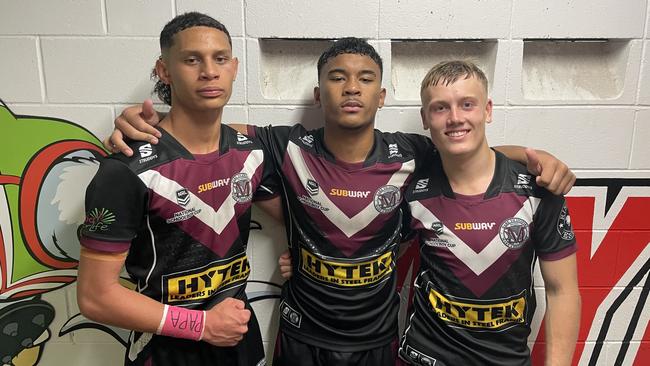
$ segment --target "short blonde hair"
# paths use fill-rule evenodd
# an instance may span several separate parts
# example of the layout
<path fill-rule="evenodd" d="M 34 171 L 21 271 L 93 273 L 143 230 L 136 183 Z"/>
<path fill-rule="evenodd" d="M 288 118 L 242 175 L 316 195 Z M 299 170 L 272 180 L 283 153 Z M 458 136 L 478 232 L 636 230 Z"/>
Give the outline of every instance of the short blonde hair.
<path fill-rule="evenodd" d="M 450 61 L 444 61 L 437 64 L 430 69 L 422 81 L 421 86 L 421 95 L 422 103 L 425 103 L 424 97 L 426 89 L 432 86 L 436 86 L 440 84 L 448 85 L 454 83 L 461 78 L 466 79 L 473 77 L 480 81 L 484 88 L 487 96 L 488 81 L 483 71 L 475 64 L 469 61 L 455 60 Z"/>

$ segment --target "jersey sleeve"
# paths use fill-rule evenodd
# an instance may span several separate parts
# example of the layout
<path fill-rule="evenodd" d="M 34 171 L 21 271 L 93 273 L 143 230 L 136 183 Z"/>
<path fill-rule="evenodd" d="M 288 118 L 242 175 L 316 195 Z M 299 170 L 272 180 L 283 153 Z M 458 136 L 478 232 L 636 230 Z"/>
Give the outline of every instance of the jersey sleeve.
<path fill-rule="evenodd" d="M 540 203 L 536 214 L 533 220 L 533 227 L 532 238 L 535 244 L 535 249 L 540 259 L 548 261 L 561 259 L 574 253 L 577 249 L 575 238 L 568 209 L 564 197 L 554 195 L 547 191 Z"/>
<path fill-rule="evenodd" d="M 86 216 L 80 231 L 80 241 L 82 246 L 96 251 L 117 253 L 127 251 L 139 228 L 143 225 L 146 212 L 147 194 L 147 189 L 141 181 L 124 163 L 115 159 L 107 158 L 102 161 L 98 171 L 86 190 L 85 204 Z"/>
<path fill-rule="evenodd" d="M 255 139 L 261 144 L 264 155 L 264 165 L 262 175 L 262 179 L 258 189 L 254 192 L 253 199 L 255 201 L 265 200 L 273 198 L 279 195 L 281 186 L 280 179 L 278 175 L 277 164 L 275 163 L 272 151 L 272 145 L 270 131 L 270 127 L 260 127 L 252 125 L 247 125 L 248 136 Z"/>

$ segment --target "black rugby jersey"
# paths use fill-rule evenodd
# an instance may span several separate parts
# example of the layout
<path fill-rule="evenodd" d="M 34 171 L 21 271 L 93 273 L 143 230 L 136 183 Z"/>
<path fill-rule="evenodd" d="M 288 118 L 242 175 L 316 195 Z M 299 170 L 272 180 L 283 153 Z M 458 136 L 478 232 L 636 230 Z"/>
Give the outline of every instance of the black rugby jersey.
<path fill-rule="evenodd" d="M 432 153 L 423 164 L 423 169 L 417 172 L 405 196 L 412 214 L 412 228 L 417 231 L 420 248 L 420 268 L 416 279 L 413 309 L 404 337 L 400 345 L 400 355 L 414 365 L 529 365 L 531 360 L 526 340 L 530 332 L 530 325 L 536 306 L 532 274 L 536 259 L 555 260 L 571 255 L 577 249 L 564 197 L 554 195 L 537 185 L 524 166 L 496 152 L 495 174 L 485 194 L 474 196 L 465 196 L 453 193 L 442 167 L 439 156 Z"/>
<path fill-rule="evenodd" d="M 113 155 L 104 160 L 86 192 L 86 204 L 87 216 L 81 232 L 81 244 L 91 249 L 108 252 L 129 251 L 126 261 L 126 269 L 137 286 L 137 291 L 161 303 L 196 309 L 208 309 L 229 296 L 246 301 L 245 288 L 250 269 L 246 253 L 249 231 L 252 199 L 272 198 L 275 189 L 272 166 L 264 163 L 264 153 L 258 140 L 238 133 L 227 125 L 222 125 L 219 151 L 209 154 L 194 156 L 164 130 L 157 146 L 140 142 L 131 143 L 134 156 Z M 139 365 L 149 352 L 141 352 L 153 335 L 138 333 L 132 337 L 127 359 Z M 213 364 L 214 360 L 206 353 L 205 364 Z M 186 352 L 179 344 L 178 354 Z"/>
<path fill-rule="evenodd" d="M 285 191 L 286 227 L 292 257 L 293 275 L 284 287 L 280 307 L 282 331 L 304 342 L 318 347 L 349 352 L 364 350 L 387 344 L 396 336 L 399 301 L 396 290 L 395 254 L 400 242 L 403 216 L 403 193 L 416 167 L 415 155 L 425 151 L 430 144 L 425 136 L 374 131 L 374 145 L 364 163 L 349 164 L 337 160 L 324 146 L 322 129 L 308 131 L 299 125 L 291 127 L 273 127 L 257 130 L 269 144 Z"/>

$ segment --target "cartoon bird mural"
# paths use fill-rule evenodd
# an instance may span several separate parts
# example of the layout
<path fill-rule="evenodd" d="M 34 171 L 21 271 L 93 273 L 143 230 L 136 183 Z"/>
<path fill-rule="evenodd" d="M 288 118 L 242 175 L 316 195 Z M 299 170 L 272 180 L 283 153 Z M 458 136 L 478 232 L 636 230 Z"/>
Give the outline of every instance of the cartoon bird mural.
<path fill-rule="evenodd" d="M 78 227 L 84 221 L 84 210 L 83 205 L 85 188 L 98 168 L 98 159 L 106 154 L 102 149 L 99 140 L 82 127 L 63 120 L 53 118 L 16 115 L 0 100 L 0 364 L 23 366 L 38 363 L 45 343 L 50 337 L 49 327 L 55 315 L 55 307 L 39 298 L 41 294 L 55 290 L 76 281 L 76 268 L 79 255 Z"/>

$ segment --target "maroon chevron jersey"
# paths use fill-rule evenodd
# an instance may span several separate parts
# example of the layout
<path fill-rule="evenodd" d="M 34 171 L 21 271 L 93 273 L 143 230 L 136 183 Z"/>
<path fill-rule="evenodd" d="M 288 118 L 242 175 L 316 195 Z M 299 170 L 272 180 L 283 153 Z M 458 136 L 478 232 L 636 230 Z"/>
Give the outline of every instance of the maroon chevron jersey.
<path fill-rule="evenodd" d="M 420 245 L 420 268 L 416 279 L 413 311 L 400 347 L 400 355 L 414 365 L 529 365 L 530 358 L 527 340 L 536 303 L 533 287 L 533 269 L 536 259 L 555 260 L 571 255 L 577 250 L 564 197 L 553 195 L 537 185 L 524 166 L 509 159 L 497 152 L 495 173 L 486 193 L 475 196 L 465 196 L 453 193 L 444 173 L 438 155 L 431 154 L 408 188 L 406 196 L 412 215 L 412 228 L 417 231 Z"/>
<path fill-rule="evenodd" d="M 137 291 L 161 303 L 196 309 L 208 309 L 228 296 L 246 301 L 245 286 L 250 270 L 246 249 L 249 232 L 252 199 L 270 198 L 273 194 L 273 168 L 264 163 L 264 153 L 258 140 L 241 134 L 222 124 L 219 151 L 204 155 L 193 155 L 163 129 L 159 144 L 137 143 L 132 144 L 134 156 L 113 155 L 102 162 L 99 170 L 87 189 L 86 202 L 87 217 L 82 229 L 81 244 L 87 248 L 107 252 L 129 252 L 126 261 L 126 269 L 137 286 Z M 139 365 L 148 352 L 138 353 L 152 336 L 144 334 L 130 346 L 128 358 Z M 213 360 L 206 355 L 205 364 L 212 364 Z M 177 353 L 187 352 L 179 345 Z"/>
<path fill-rule="evenodd" d="M 374 131 L 374 147 L 363 163 L 349 164 L 337 160 L 324 146 L 323 129 L 307 131 L 300 125 L 292 127 L 274 127 L 257 131 L 268 141 L 284 187 L 288 210 L 286 227 L 293 261 L 293 277 L 284 285 L 281 306 L 281 330 L 291 336 L 314 346 L 347 352 L 366 350 L 390 343 L 397 333 L 397 312 L 399 304 L 396 288 L 395 255 L 401 236 L 403 213 L 403 193 L 415 168 L 415 154 L 426 149 L 430 142 L 423 136 Z"/>

